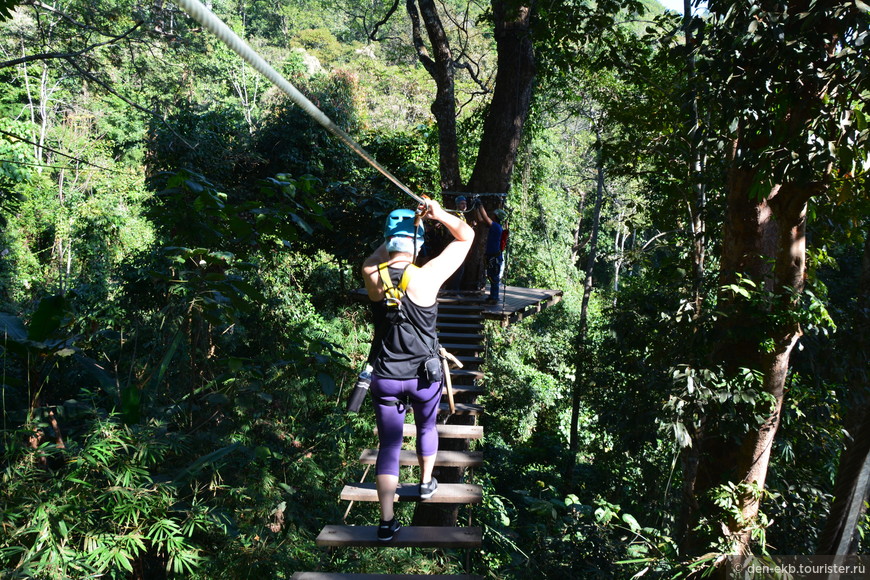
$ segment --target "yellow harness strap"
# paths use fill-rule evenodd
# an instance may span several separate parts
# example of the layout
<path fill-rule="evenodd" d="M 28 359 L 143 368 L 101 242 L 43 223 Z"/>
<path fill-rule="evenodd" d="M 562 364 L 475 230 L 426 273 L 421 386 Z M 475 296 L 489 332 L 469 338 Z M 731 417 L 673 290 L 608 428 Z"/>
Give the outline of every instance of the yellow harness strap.
<path fill-rule="evenodd" d="M 419 269 L 416 265 L 410 264 L 405 268 L 398 286 L 394 286 L 388 271 L 389 261 L 378 265 L 379 274 L 384 286 L 386 298 L 389 306 L 401 306 L 401 300 L 405 295 L 406 289 L 411 278 L 412 272 Z"/>

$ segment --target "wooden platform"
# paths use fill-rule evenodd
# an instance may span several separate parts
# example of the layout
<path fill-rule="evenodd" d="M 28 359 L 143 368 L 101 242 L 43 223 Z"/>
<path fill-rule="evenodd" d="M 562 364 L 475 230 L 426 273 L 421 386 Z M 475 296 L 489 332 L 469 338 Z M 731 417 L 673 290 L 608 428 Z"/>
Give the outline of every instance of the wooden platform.
<path fill-rule="evenodd" d="M 452 527 L 414 526 L 402 527 L 390 541 L 382 542 L 377 539 L 377 526 L 349 526 L 327 525 L 322 530 L 315 541 L 318 546 L 394 547 L 421 547 L 438 549 L 455 548 L 475 548 L 481 546 L 482 536 L 482 529 L 478 527 Z"/>
<path fill-rule="evenodd" d="M 442 324 L 461 324 L 465 322 L 471 323 L 472 315 L 480 311 L 483 318 L 499 321 L 506 326 L 538 313 L 544 309 L 560 302 L 564 294 L 563 290 L 526 288 L 515 286 L 502 286 L 500 300 L 494 303 L 484 300 L 488 292 L 457 292 L 443 293 L 439 295 L 439 307 Z"/>
<path fill-rule="evenodd" d="M 475 467 L 483 464 L 483 457 L 482 452 L 467 452 L 459 451 L 439 450 L 436 455 L 436 460 L 435 465 L 441 467 Z M 418 466 L 418 462 L 416 451 L 410 450 L 401 450 L 399 460 L 401 466 Z M 363 464 L 367 464 L 372 465 L 376 463 L 378 453 L 378 449 L 367 449 L 362 452 L 359 460 Z"/>
<path fill-rule="evenodd" d="M 465 425 L 443 424 L 439 424 L 436 426 L 439 438 L 480 439 L 483 437 L 483 427 L 478 425 Z M 416 426 L 412 423 L 405 423 L 403 426 L 403 435 L 407 437 L 416 437 Z M 377 434 L 377 429 L 374 429 L 374 433 Z"/>
<path fill-rule="evenodd" d="M 480 485 L 462 483 L 458 484 L 440 483 L 435 494 L 427 500 L 421 500 L 419 494 L 419 485 L 415 483 L 400 483 L 397 489 L 398 501 L 405 502 L 465 504 L 478 504 L 482 502 L 482 489 Z M 376 482 L 361 482 L 345 485 L 340 496 L 342 500 L 357 501 L 378 502 L 376 487 Z"/>
<path fill-rule="evenodd" d="M 484 318 L 498 320 L 505 326 L 538 313 L 544 309 L 560 302 L 564 293 L 560 290 L 527 288 L 512 286 L 502 287 L 502 295 L 497 303 L 487 303 L 483 314 Z"/>

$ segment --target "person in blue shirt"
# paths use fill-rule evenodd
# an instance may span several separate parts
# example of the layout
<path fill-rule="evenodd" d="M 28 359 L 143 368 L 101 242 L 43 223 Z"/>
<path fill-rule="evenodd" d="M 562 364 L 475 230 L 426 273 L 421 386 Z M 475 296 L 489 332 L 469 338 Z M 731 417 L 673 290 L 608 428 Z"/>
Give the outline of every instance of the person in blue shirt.
<path fill-rule="evenodd" d="M 482 204 L 477 204 L 477 214 L 480 222 L 486 223 L 488 227 L 488 233 L 485 248 L 486 273 L 490 283 L 490 293 L 486 301 L 498 303 L 503 262 L 503 252 L 506 240 L 504 235 L 505 231 L 502 225 L 506 212 L 502 209 L 494 209 L 492 217 L 489 216 Z"/>

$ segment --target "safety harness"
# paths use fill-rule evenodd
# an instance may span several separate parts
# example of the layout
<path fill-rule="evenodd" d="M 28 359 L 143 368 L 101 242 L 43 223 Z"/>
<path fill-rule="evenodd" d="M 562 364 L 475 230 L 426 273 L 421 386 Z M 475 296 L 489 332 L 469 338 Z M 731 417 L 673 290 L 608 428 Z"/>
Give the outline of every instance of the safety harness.
<path fill-rule="evenodd" d="M 404 297 L 413 272 L 420 269 L 416 265 L 410 264 L 406 267 L 399 282 L 398 286 L 394 285 L 388 271 L 390 263 L 384 262 L 378 266 L 379 275 L 384 286 L 385 294 L 385 298 L 389 307 L 394 307 L 401 310 L 401 301 Z"/>

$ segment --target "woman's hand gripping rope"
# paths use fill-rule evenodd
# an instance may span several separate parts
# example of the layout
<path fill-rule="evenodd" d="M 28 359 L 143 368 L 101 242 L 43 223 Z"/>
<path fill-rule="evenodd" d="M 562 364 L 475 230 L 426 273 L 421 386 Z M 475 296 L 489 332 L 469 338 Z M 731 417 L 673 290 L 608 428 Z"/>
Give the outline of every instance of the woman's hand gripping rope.
<path fill-rule="evenodd" d="M 415 218 L 414 225 L 415 229 L 419 226 L 422 221 L 422 219 L 432 212 L 431 203 L 438 203 L 433 200 L 423 193 L 422 197 L 423 201 L 418 206 L 415 212 Z M 431 218 L 431 215 L 428 216 Z"/>

